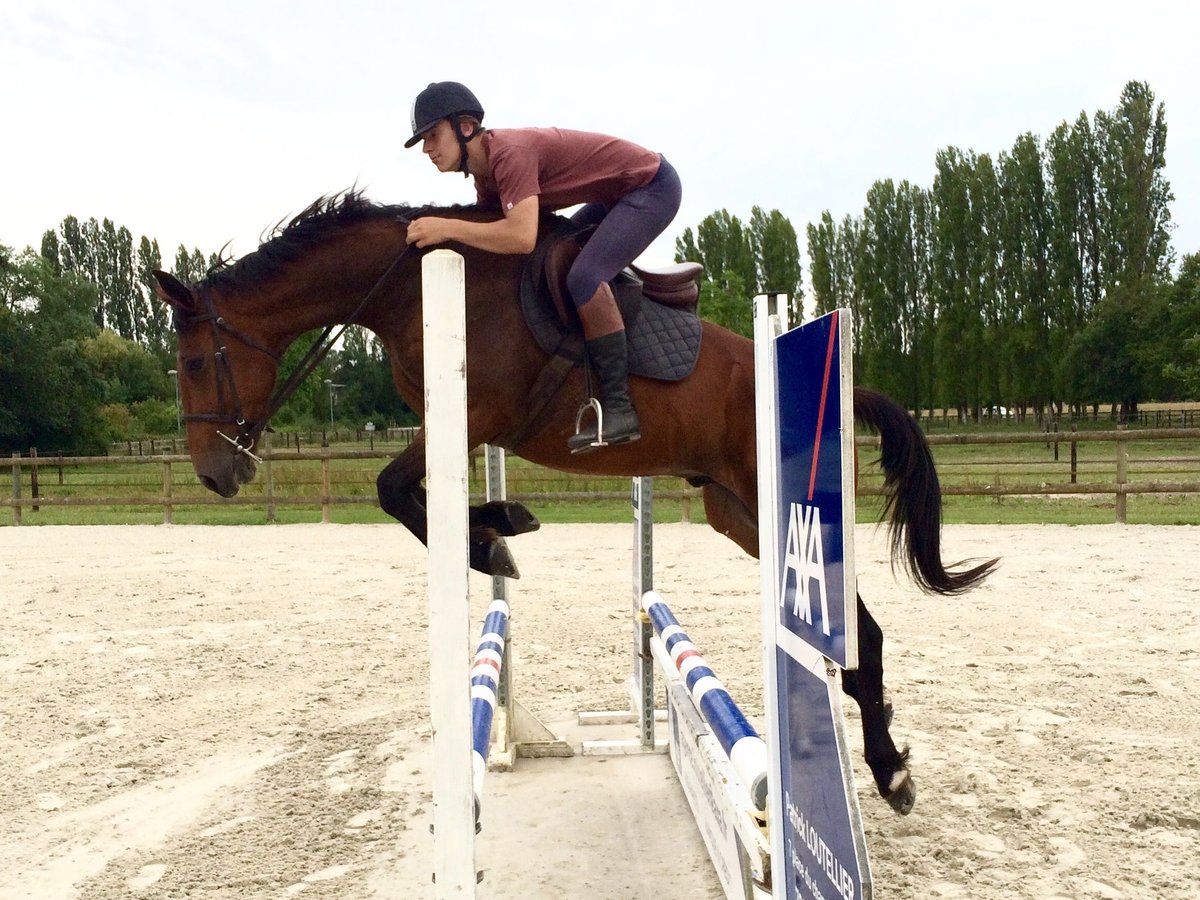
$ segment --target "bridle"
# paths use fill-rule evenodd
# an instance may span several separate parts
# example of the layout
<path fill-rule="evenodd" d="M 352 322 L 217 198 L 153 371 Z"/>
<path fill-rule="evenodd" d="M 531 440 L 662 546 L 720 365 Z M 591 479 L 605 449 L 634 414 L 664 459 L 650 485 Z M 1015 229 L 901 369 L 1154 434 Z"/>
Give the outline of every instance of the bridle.
<path fill-rule="evenodd" d="M 246 419 L 232 366 L 229 362 L 225 337 L 230 335 L 244 345 L 265 355 L 279 366 L 283 358 L 272 349 L 232 326 L 218 313 L 210 291 L 198 287 L 191 289 L 204 303 L 204 312 L 187 318 L 188 324 L 209 323 L 212 338 L 218 412 L 211 413 L 183 413 L 182 420 L 186 422 L 204 422 L 230 424 L 237 427 L 236 435 L 231 437 L 218 429 L 216 434 L 235 448 L 235 454 L 244 454 L 260 465 L 263 459 L 252 452 L 257 438 L 267 426 L 271 419 L 326 357 L 348 326 L 355 324 L 367 304 L 377 296 L 413 246 L 406 245 L 341 326 L 327 325 L 310 347 L 284 383 L 276 387 L 267 401 L 267 408 L 260 422 L 251 422 Z"/>
<path fill-rule="evenodd" d="M 246 455 L 257 463 L 261 463 L 263 459 L 252 452 L 256 436 L 261 433 L 261 427 L 246 420 L 232 367 L 229 363 L 225 336 L 230 335 L 245 345 L 266 355 L 278 365 L 282 362 L 282 357 L 270 348 L 231 326 L 217 311 L 210 292 L 193 289 L 203 300 L 206 309 L 203 313 L 189 318 L 191 324 L 209 323 L 212 339 L 218 413 L 182 413 L 183 422 L 210 422 L 232 424 L 238 429 L 234 438 L 217 429 L 217 435 L 234 446 L 237 453 Z M 263 420 L 264 425 L 287 397 L 283 397 L 278 405 L 271 406 Z M 232 402 L 232 411 L 227 413 L 226 393 Z"/>

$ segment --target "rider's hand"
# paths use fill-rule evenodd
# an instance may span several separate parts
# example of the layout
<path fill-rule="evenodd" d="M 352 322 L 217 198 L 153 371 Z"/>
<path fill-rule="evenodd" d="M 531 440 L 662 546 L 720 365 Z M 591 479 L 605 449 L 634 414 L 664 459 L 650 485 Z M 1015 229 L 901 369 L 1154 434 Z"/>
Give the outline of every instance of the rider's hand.
<path fill-rule="evenodd" d="M 408 225 L 406 239 L 408 244 L 414 244 L 420 248 L 439 244 L 454 239 L 453 230 L 456 220 L 436 217 L 423 217 L 412 220 Z"/>

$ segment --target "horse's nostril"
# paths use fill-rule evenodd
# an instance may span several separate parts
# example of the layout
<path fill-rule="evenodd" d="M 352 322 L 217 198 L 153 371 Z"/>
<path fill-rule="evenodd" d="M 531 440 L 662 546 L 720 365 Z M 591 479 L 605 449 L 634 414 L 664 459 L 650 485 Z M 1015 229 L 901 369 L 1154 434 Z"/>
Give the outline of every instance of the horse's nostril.
<path fill-rule="evenodd" d="M 208 476 L 200 475 L 198 478 L 202 485 L 211 492 L 219 493 L 217 487 L 215 480 Z"/>

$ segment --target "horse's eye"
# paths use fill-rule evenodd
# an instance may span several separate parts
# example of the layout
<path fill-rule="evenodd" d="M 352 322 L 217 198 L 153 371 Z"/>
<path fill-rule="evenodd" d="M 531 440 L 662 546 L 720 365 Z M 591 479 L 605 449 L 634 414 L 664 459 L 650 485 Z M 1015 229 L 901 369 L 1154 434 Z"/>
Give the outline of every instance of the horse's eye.
<path fill-rule="evenodd" d="M 204 357 L 194 357 L 187 359 L 184 363 L 184 367 L 189 374 L 196 374 L 202 371 L 204 367 Z"/>

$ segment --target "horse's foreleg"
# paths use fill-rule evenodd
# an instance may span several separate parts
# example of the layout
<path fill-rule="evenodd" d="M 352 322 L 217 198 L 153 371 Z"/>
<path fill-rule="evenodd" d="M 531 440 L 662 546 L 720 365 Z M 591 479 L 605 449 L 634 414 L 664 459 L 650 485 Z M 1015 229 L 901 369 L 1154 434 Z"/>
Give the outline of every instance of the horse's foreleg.
<path fill-rule="evenodd" d="M 482 505 L 470 508 L 468 523 L 470 531 L 469 554 L 471 568 L 486 574 L 517 578 L 520 573 L 502 535 L 515 535 L 538 529 L 540 522 L 522 505 L 512 501 L 491 501 Z M 384 468 L 377 478 L 377 493 L 381 508 L 404 525 L 422 544 L 427 544 L 427 521 L 426 490 L 420 485 L 425 473 L 425 452 L 423 430 L 409 447 Z"/>
<path fill-rule="evenodd" d="M 425 456 L 424 433 L 422 429 L 411 444 L 386 466 L 377 477 L 377 496 L 383 511 L 399 521 L 423 544 L 427 544 L 427 515 L 424 489 L 419 485 L 425 474 Z"/>
<path fill-rule="evenodd" d="M 915 786 L 907 766 L 908 750 L 898 751 L 889 732 L 891 712 L 884 698 L 882 655 L 883 634 L 859 595 L 857 599 L 859 649 L 859 669 L 842 672 L 844 692 L 855 700 L 860 707 L 864 740 L 864 756 L 875 780 L 880 794 L 899 814 L 908 815 L 915 801 Z"/>
<path fill-rule="evenodd" d="M 507 500 L 493 500 L 477 506 L 471 506 L 469 512 L 469 525 L 473 532 L 476 528 L 491 528 L 496 535 L 513 536 L 535 531 L 540 528 L 540 522 L 532 512 L 519 502 Z"/>

